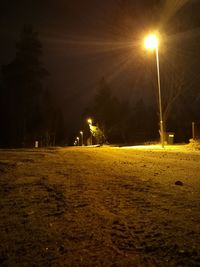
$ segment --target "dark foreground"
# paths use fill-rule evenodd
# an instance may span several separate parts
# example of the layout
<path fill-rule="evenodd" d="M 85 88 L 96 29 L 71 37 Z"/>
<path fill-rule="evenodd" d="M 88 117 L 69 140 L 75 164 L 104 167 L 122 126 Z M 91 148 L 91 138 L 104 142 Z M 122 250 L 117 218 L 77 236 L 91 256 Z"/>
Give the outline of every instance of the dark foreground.
<path fill-rule="evenodd" d="M 67 148 L 65 149 L 43 150 L 0 150 L 0 266 L 22 267 L 27 266 L 48 266 L 96 266 L 115 267 L 124 266 L 200 266 L 200 152 L 161 151 L 108 148 Z M 184 185 L 175 185 L 175 181 L 181 181 Z"/>

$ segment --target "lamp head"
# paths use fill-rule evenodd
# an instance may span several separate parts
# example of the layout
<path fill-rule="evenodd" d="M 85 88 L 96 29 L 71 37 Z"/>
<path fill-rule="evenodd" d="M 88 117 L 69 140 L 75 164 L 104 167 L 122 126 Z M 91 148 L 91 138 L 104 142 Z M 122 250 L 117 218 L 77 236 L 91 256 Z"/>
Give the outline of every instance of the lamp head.
<path fill-rule="evenodd" d="M 144 42 L 146 49 L 153 50 L 157 48 L 158 46 L 158 39 L 156 35 L 155 34 L 151 34 L 146 37 Z"/>
<path fill-rule="evenodd" d="M 89 125 L 92 125 L 92 119 L 89 118 L 87 121 Z"/>

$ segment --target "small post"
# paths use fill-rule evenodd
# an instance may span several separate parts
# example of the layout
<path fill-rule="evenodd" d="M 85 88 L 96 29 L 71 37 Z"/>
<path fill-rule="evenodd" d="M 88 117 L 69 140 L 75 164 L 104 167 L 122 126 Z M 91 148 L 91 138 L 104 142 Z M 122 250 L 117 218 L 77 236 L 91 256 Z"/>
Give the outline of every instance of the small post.
<path fill-rule="evenodd" d="M 38 148 L 39 144 L 39 142 L 37 141 L 35 141 L 35 148 Z"/>
<path fill-rule="evenodd" d="M 192 139 L 195 140 L 195 122 L 192 122 Z"/>

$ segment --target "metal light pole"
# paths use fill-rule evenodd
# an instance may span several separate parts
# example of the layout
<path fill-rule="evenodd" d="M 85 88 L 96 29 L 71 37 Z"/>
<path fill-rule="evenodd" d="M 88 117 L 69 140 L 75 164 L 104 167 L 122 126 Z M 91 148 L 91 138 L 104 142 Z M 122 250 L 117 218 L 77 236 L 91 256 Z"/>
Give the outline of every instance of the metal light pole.
<path fill-rule="evenodd" d="M 77 139 L 78 145 L 79 147 L 79 137 L 75 138 Z"/>
<path fill-rule="evenodd" d="M 81 137 L 81 144 L 83 147 L 83 131 L 80 131 Z"/>
<path fill-rule="evenodd" d="M 89 125 L 90 132 L 91 136 L 90 135 L 91 140 L 90 144 L 91 142 L 91 146 L 92 144 L 92 119 L 88 119 L 87 121 Z"/>
<path fill-rule="evenodd" d="M 159 64 L 159 60 L 158 45 L 156 47 L 156 58 L 157 72 L 158 84 L 159 100 L 159 105 L 160 121 L 160 127 L 161 143 L 163 149 L 164 147 L 164 132 L 163 123 L 162 106 L 161 90 L 160 81 L 160 73 Z"/>
<path fill-rule="evenodd" d="M 147 49 L 154 50 L 155 48 L 156 53 L 156 57 L 157 75 L 158 89 L 159 105 L 160 123 L 160 136 L 162 148 L 164 148 L 164 132 L 163 123 L 162 106 L 161 90 L 160 81 L 160 76 L 159 59 L 158 42 L 158 40 L 156 36 L 154 35 L 149 35 L 145 40 L 145 45 Z"/>

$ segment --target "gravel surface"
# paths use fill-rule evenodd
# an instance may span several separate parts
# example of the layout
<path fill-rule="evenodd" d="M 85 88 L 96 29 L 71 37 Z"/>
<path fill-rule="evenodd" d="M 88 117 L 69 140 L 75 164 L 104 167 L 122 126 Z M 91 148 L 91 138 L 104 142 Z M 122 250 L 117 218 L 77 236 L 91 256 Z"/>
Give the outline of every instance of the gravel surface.
<path fill-rule="evenodd" d="M 152 147 L 124 148 L 99 147 L 93 148 L 81 147 L 46 149 L 0 150 L 0 266 L 19 267 L 30 266 L 73 266 L 97 267 L 140 266 L 200 266 L 200 151 L 187 150 L 184 146 L 161 149 Z"/>

